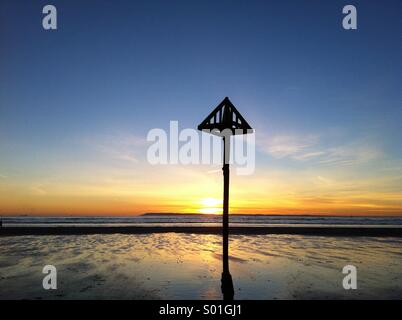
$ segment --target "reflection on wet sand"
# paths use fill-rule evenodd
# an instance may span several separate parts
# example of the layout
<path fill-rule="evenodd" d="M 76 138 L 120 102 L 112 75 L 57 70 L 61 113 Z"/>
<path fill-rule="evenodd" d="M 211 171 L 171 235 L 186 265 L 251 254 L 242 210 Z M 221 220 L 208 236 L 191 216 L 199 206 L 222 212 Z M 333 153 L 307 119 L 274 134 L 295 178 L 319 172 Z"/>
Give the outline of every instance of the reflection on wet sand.
<path fill-rule="evenodd" d="M 0 299 L 107 299 L 221 299 L 222 242 L 220 235 L 204 235 L 167 233 L 163 234 L 131 235 L 25 236 L 0 238 Z M 233 235 L 230 240 L 230 271 L 234 279 L 235 299 L 244 299 L 385 298 L 402 298 L 402 280 L 400 269 L 402 262 L 402 239 L 365 237 L 359 238 L 288 235 Z M 58 289 L 54 291 L 42 290 L 42 267 L 47 264 L 56 265 L 58 272 Z M 353 263 L 358 269 L 358 290 L 343 290 L 342 285 L 342 266 Z"/>

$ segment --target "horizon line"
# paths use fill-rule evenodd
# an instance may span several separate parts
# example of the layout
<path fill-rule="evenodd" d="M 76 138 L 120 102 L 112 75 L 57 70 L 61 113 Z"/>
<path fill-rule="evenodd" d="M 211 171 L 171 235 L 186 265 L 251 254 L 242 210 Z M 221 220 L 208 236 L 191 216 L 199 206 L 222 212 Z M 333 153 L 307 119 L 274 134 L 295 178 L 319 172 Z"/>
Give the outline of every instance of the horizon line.
<path fill-rule="evenodd" d="M 54 213 L 50 214 L 42 213 L 19 213 L 15 214 L 11 213 L 0 214 L 0 217 L 69 217 L 127 217 L 161 215 L 173 215 L 177 216 L 182 215 L 211 216 L 222 216 L 222 213 L 200 213 L 188 212 L 184 213 L 174 212 L 145 212 L 143 213 L 138 213 L 117 215 L 112 213 L 102 214 L 62 214 Z M 239 216 L 290 216 L 313 217 L 379 217 L 377 218 L 386 217 L 402 217 L 402 212 L 393 214 L 388 213 L 380 214 L 346 214 L 318 213 L 283 213 L 285 214 L 277 213 L 230 213 L 230 215 Z"/>

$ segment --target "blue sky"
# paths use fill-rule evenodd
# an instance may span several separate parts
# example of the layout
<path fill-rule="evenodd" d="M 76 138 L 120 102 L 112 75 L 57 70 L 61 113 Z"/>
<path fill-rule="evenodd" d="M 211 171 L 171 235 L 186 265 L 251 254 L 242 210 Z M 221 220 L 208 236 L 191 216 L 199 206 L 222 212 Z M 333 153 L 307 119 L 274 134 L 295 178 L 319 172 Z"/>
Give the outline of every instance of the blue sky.
<path fill-rule="evenodd" d="M 325 172 L 340 170 L 361 181 L 385 175 L 379 167 L 389 167 L 390 177 L 401 176 L 402 64 L 402 3 L 398 1 L 102 1 L 51 1 L 58 9 L 58 31 L 45 31 L 42 27 L 42 8 L 48 1 L 2 1 L 0 7 L 0 173 L 3 177 L 3 189 L 11 192 L 11 182 L 21 179 L 18 190 L 29 184 L 62 175 L 66 167 L 74 163 L 77 174 L 95 161 L 109 167 L 116 165 L 115 160 L 99 156 L 99 148 L 121 154 L 122 144 L 114 140 L 141 140 L 151 128 L 167 128 L 170 120 L 178 120 L 182 128 L 194 128 L 225 96 L 229 96 L 257 132 L 257 169 L 304 173 L 323 167 Z M 345 31 L 342 27 L 342 7 L 347 4 L 356 5 L 358 17 L 358 30 Z M 399 180 L 383 187 L 397 192 L 401 185 Z M 142 149 L 135 143 L 122 151 L 132 148 L 142 156 Z"/>

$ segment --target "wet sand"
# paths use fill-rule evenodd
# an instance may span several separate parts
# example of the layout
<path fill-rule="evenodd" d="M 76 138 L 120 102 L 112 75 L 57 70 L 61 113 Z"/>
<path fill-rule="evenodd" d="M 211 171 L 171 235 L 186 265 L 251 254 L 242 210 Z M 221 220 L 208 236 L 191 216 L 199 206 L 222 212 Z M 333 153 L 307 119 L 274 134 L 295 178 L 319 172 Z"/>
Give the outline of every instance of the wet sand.
<path fill-rule="evenodd" d="M 116 234 L 0 236 L 0 299 L 221 299 L 220 283 L 221 271 L 221 236 L 190 233 Z M 402 293 L 402 237 L 344 237 L 274 234 L 264 235 L 231 235 L 230 240 L 230 268 L 234 283 L 235 299 L 402 299 Z M 358 271 L 358 290 L 345 290 L 342 286 L 342 268 L 349 263 L 355 265 Z M 57 267 L 58 289 L 47 291 L 42 288 L 42 268 L 49 263 Z"/>
<path fill-rule="evenodd" d="M 178 233 L 209 234 L 221 234 L 222 230 L 220 226 L 123 226 L 64 226 L 60 227 L 56 226 L 52 227 L 46 226 L 37 226 L 33 227 L 6 227 L 0 228 L 0 236 L 44 235 L 79 235 L 102 234 L 143 234 L 166 233 Z M 253 226 L 247 227 L 248 226 L 234 227 L 230 227 L 230 234 L 235 235 L 255 235 L 284 234 L 322 236 L 334 236 L 363 237 L 367 236 L 386 237 L 402 237 L 402 228 L 398 227 L 358 227 L 354 226 L 346 227 L 329 227 L 317 226 L 311 227 L 299 226 L 285 227 L 281 226 L 257 227 Z"/>

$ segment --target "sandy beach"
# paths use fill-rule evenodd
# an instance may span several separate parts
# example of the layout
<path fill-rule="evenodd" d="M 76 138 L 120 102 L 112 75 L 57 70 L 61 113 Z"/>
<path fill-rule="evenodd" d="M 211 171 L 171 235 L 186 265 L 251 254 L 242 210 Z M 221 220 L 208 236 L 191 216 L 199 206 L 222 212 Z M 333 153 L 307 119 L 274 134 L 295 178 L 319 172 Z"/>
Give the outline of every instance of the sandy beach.
<path fill-rule="evenodd" d="M 221 236 L 212 234 L 178 233 L 165 233 L 137 234 L 27 235 L 0 237 L 0 299 L 221 299 L 220 283 L 221 269 Z M 398 237 L 362 237 L 293 235 L 285 234 L 245 235 L 235 234 L 230 237 L 230 267 L 235 289 L 235 299 L 402 299 L 402 280 L 400 268 L 402 264 L 402 239 Z M 348 264 L 354 264 L 358 270 L 358 290 L 344 290 L 342 286 L 342 267 Z M 48 264 L 56 265 L 58 273 L 58 289 L 47 291 L 42 288 L 42 267 Z"/>

